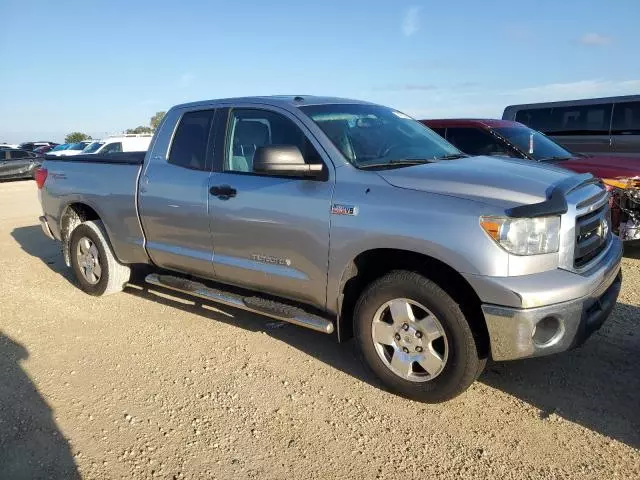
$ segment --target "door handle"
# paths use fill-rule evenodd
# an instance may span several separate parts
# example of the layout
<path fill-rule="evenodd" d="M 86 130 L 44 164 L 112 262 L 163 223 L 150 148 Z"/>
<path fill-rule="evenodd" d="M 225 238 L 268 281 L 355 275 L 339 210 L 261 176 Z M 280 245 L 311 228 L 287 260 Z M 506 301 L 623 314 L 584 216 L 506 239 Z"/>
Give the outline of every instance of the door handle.
<path fill-rule="evenodd" d="M 234 188 L 228 185 L 221 185 L 217 186 L 212 186 L 210 189 L 210 194 L 224 200 L 231 198 L 236 196 L 237 192 Z"/>

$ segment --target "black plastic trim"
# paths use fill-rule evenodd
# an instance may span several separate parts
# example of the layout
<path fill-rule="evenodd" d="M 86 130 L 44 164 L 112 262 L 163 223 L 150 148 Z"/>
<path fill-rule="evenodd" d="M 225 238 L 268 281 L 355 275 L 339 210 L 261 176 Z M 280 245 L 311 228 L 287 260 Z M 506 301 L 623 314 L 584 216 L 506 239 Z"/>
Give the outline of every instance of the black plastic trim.
<path fill-rule="evenodd" d="M 143 165 L 147 151 L 142 151 L 140 152 L 123 152 L 107 154 L 92 154 L 68 156 L 52 156 L 48 155 L 43 158 L 48 162 L 53 161 L 67 162 L 90 163 L 124 164 L 135 165 Z"/>
<path fill-rule="evenodd" d="M 554 185 L 546 200 L 539 203 L 519 206 L 506 210 L 506 214 L 510 217 L 517 218 L 531 218 L 563 214 L 568 211 L 568 207 L 565 196 L 579 187 L 592 183 L 598 183 L 602 182 L 589 173 L 584 174 L 574 175 L 565 179 Z"/>

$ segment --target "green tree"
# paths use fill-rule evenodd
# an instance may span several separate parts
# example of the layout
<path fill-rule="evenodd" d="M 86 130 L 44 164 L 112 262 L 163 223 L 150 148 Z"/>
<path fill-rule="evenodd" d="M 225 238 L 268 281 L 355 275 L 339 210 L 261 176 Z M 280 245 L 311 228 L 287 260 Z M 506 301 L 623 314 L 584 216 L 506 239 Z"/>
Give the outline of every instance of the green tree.
<path fill-rule="evenodd" d="M 72 132 L 65 137 L 65 143 L 75 143 L 87 140 L 91 140 L 91 136 L 81 132 Z"/>
<path fill-rule="evenodd" d="M 153 130 L 157 129 L 157 128 L 162 120 L 166 112 L 162 111 L 158 111 L 160 112 L 156 112 L 156 114 L 151 117 L 150 121 L 150 125 Z"/>
<path fill-rule="evenodd" d="M 127 129 L 125 133 L 130 134 L 135 134 L 152 133 L 153 131 L 154 130 L 150 127 L 144 126 L 139 126 L 133 129 Z"/>

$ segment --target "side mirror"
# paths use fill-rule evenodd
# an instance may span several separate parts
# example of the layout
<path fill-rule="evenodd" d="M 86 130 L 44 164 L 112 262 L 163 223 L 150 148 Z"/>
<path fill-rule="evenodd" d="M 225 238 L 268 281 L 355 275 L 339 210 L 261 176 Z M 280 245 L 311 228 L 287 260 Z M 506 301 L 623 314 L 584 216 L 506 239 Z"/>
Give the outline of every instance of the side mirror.
<path fill-rule="evenodd" d="M 313 177 L 319 175 L 322 171 L 323 166 L 320 164 L 307 164 L 304 159 L 300 151 L 296 146 L 284 145 L 270 145 L 257 148 L 253 158 L 253 171 L 257 173 L 278 176 L 302 176 Z"/>

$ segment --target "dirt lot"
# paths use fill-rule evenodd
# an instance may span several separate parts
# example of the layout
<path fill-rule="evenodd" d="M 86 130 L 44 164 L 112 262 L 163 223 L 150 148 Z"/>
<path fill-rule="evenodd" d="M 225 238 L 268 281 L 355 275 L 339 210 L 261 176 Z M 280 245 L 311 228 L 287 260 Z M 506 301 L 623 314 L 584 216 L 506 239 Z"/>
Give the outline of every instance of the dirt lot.
<path fill-rule="evenodd" d="M 581 348 L 559 356 L 492 365 L 466 394 L 447 404 L 432 406 L 412 402 L 382 391 L 357 363 L 352 344 L 339 345 L 330 337 L 235 310 L 195 304 L 192 300 L 142 288 L 139 281 L 123 293 L 101 299 L 89 297 L 76 288 L 55 243 L 44 237 L 36 223 L 40 211 L 34 182 L 0 182 L 0 477 L 5 478 L 315 478 L 547 478 L 640 479 L 640 250 L 629 252 L 624 261 L 624 287 L 618 304 L 610 321 Z"/>

